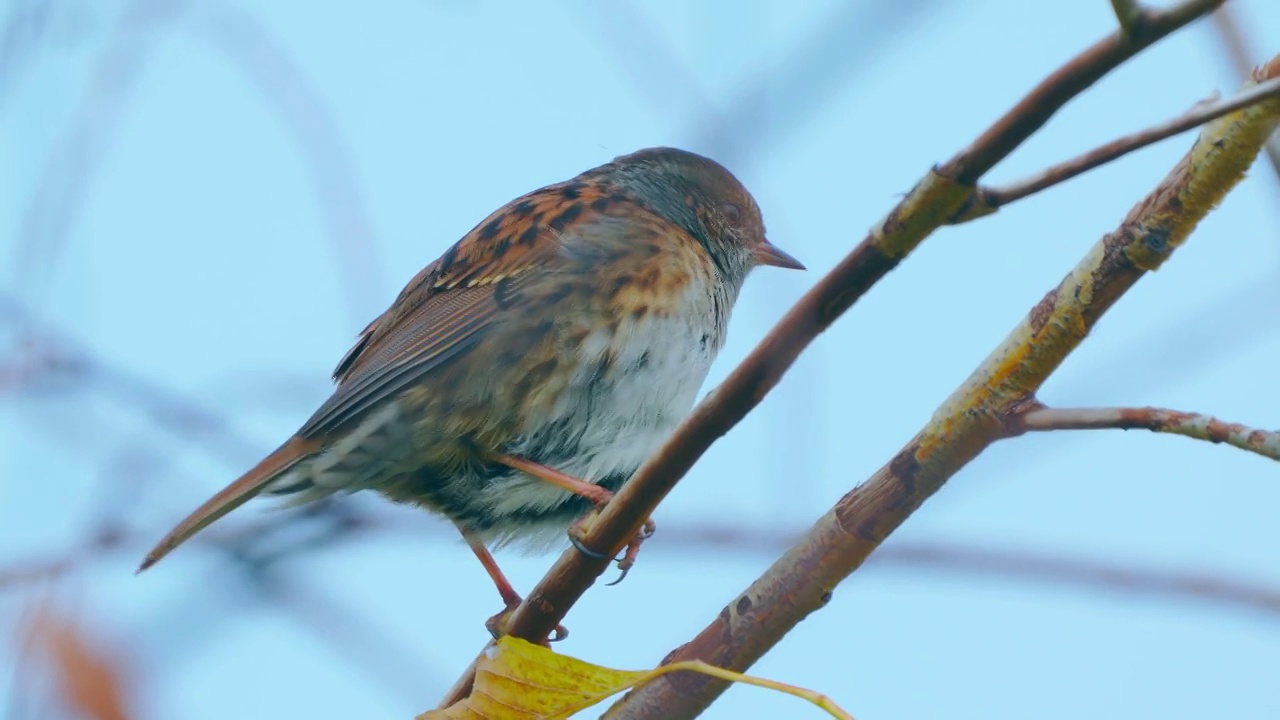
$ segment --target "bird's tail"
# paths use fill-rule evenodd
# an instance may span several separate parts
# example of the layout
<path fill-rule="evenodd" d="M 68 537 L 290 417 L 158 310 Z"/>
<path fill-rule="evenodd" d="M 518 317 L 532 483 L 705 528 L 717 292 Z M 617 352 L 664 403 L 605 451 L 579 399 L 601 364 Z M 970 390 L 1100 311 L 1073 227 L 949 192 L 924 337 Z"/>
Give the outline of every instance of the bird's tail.
<path fill-rule="evenodd" d="M 238 479 L 209 499 L 171 530 L 144 559 L 137 572 L 145 570 L 157 562 L 178 546 L 214 522 L 260 493 L 271 483 L 298 463 L 321 449 L 320 441 L 304 439 L 294 436 Z"/>

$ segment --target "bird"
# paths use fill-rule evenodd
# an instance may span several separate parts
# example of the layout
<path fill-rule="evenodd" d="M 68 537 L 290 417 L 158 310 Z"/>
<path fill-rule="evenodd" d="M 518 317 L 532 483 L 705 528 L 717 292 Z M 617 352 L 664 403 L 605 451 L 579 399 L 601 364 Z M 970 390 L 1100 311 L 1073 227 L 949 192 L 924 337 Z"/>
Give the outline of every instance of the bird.
<path fill-rule="evenodd" d="M 146 570 L 194 535 L 256 496 L 284 496 L 287 504 L 311 503 L 338 493 L 373 490 L 394 501 L 424 508 L 451 520 L 484 567 L 509 611 L 522 601 L 488 550 L 515 542 L 536 550 L 570 534 L 621 487 L 687 416 L 725 339 L 731 313 L 748 273 L 760 265 L 803 270 L 805 266 L 769 241 L 756 199 L 728 169 L 710 158 L 677 148 L 655 147 L 634 152 L 517 198 L 495 211 L 411 279 L 387 309 L 367 326 L 333 371 L 334 391 L 296 433 L 265 458 L 182 520 L 145 557 L 137 571 Z M 627 548 L 625 572 L 652 523 Z"/>

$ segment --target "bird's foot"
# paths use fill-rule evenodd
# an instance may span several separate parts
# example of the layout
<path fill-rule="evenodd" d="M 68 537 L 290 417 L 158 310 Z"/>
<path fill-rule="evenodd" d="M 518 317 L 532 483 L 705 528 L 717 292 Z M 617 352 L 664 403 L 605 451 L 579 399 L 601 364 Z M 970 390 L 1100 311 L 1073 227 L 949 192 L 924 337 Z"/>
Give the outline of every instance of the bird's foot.
<path fill-rule="evenodd" d="M 594 510 L 576 521 L 570 526 L 568 533 L 570 541 L 583 555 L 597 559 L 605 559 L 605 555 L 586 547 L 583 540 L 590 525 L 613 496 L 612 492 L 598 485 L 587 482 L 536 462 L 500 453 L 491 455 L 492 460 L 540 479 L 586 499 L 592 503 Z M 641 543 L 654 533 L 656 524 L 649 518 L 626 546 L 623 555 L 617 560 L 621 575 L 608 585 L 615 585 L 622 581 L 635 562 Z"/>
<path fill-rule="evenodd" d="M 642 543 L 653 535 L 656 530 L 656 525 L 652 519 L 647 519 L 641 527 L 625 547 L 621 556 L 617 558 L 617 565 L 620 571 L 619 577 L 606 585 L 611 586 L 620 583 L 634 565 Z M 604 503 L 600 503 L 589 513 L 580 518 L 571 525 L 568 531 L 570 543 L 580 552 L 589 557 L 602 560 L 608 556 L 586 547 L 584 540 L 588 530 L 603 508 Z"/>

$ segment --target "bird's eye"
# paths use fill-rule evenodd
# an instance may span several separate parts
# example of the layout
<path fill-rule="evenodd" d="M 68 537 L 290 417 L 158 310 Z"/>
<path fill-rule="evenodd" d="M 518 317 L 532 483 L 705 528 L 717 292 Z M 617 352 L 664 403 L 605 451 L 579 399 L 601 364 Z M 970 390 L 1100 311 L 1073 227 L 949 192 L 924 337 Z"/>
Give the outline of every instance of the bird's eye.
<path fill-rule="evenodd" d="M 727 222 L 733 225 L 737 225 L 741 219 L 741 210 L 735 203 L 723 203 L 720 207 L 721 213 Z"/>

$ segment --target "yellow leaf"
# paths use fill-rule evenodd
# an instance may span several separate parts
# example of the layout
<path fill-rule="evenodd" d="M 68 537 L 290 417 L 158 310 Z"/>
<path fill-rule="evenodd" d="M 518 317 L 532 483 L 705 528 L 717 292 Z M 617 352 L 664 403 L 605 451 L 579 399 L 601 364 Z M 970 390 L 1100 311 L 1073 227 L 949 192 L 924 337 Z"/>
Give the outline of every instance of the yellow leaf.
<path fill-rule="evenodd" d="M 671 672 L 686 671 L 700 672 L 721 679 L 769 688 L 809 700 L 839 720 L 854 719 L 824 695 L 782 683 L 744 675 L 696 661 L 681 662 L 645 671 L 623 671 L 597 666 L 506 635 L 487 651 L 477 667 L 475 684 L 469 697 L 445 709 L 420 714 L 415 720 L 526 720 L 564 718 L 602 701 L 610 696 Z"/>

